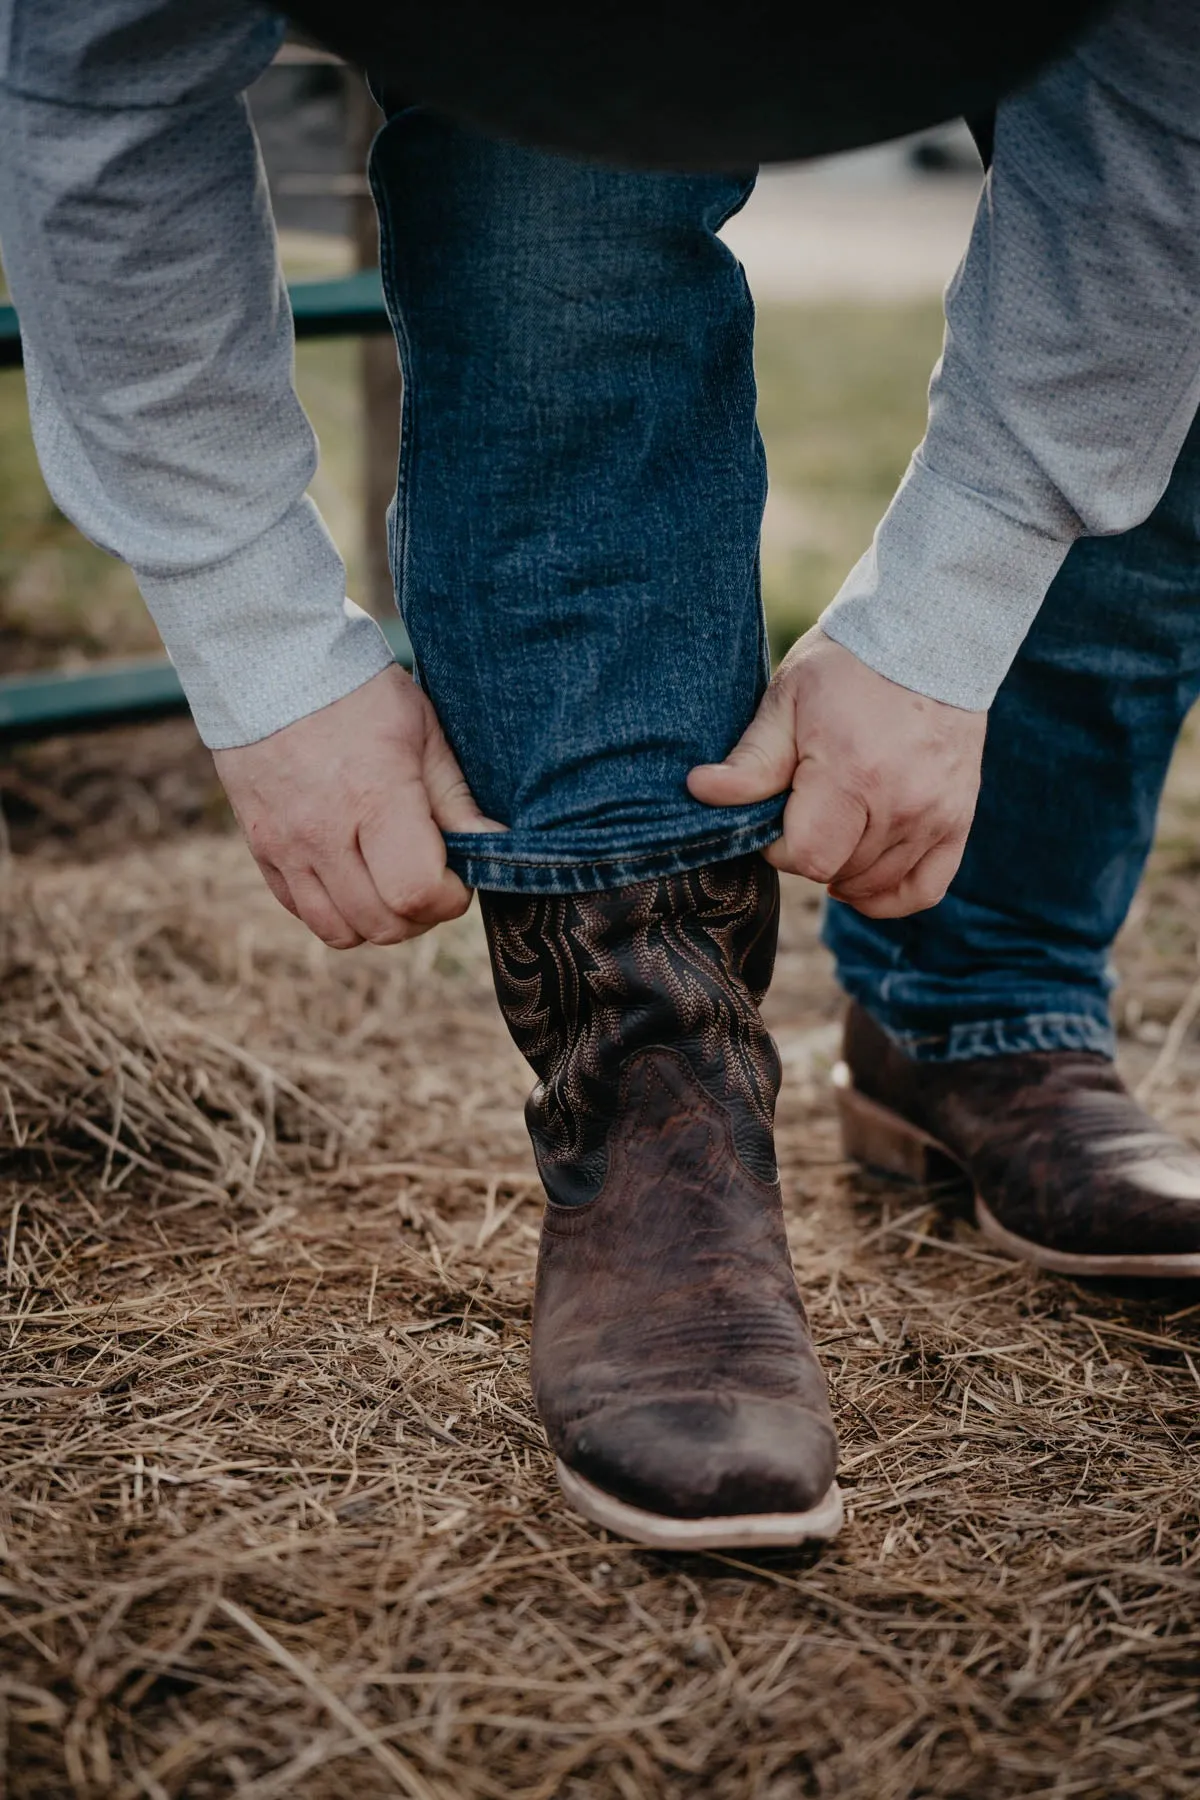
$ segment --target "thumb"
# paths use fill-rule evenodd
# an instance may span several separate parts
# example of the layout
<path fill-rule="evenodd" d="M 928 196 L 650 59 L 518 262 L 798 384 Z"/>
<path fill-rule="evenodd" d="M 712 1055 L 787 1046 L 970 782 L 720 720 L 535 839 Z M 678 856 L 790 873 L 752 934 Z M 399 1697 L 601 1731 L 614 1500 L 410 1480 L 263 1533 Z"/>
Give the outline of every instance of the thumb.
<path fill-rule="evenodd" d="M 687 787 L 694 798 L 712 806 L 742 805 L 778 795 L 790 788 L 797 762 L 793 705 L 775 682 L 768 689 L 751 724 L 723 762 L 696 766 L 688 775 Z"/>
<path fill-rule="evenodd" d="M 430 732 L 425 744 L 422 774 L 432 816 L 441 831 L 460 833 L 505 831 L 508 827 L 485 816 L 479 808 L 441 728 L 437 726 Z"/>

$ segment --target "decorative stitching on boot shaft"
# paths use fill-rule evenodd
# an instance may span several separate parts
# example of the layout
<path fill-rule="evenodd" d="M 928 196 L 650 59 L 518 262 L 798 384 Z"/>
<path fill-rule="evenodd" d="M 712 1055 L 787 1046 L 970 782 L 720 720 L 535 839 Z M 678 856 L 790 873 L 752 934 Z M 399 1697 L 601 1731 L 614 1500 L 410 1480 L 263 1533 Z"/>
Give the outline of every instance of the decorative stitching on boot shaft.
<path fill-rule="evenodd" d="M 497 995 L 512 1037 L 539 1077 L 525 1114 L 550 1198 L 567 1205 L 586 1203 L 601 1190 L 608 1164 L 610 1133 L 619 1111 L 621 1072 L 633 1057 L 654 1047 L 680 1052 L 708 1092 L 727 1109 L 736 1152 L 748 1172 L 769 1183 L 775 1179 L 772 1125 L 780 1078 L 779 1058 L 758 1010 L 772 973 L 778 929 L 778 876 L 757 854 L 612 891 L 576 896 L 480 895 Z"/>

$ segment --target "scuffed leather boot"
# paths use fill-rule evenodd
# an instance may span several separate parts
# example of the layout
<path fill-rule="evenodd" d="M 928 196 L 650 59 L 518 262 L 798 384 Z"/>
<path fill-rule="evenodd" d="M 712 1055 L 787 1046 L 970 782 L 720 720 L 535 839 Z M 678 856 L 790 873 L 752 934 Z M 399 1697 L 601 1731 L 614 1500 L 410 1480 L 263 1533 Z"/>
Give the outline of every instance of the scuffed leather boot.
<path fill-rule="evenodd" d="M 1067 1275 L 1129 1277 L 1200 1277 L 1200 1154 L 1165 1131 L 1129 1093 L 1112 1063 L 1098 1054 L 1070 1051 L 1024 1053 L 945 1063 L 918 1062 L 904 1054 L 862 1007 L 852 1003 L 847 1015 L 843 1054 L 834 1078 L 846 1155 L 868 1166 L 924 1183 L 964 1176 L 973 1188 L 977 1223 L 983 1235 L 1009 1256 Z"/>
<path fill-rule="evenodd" d="M 758 855 L 609 892 L 564 897 L 481 894 L 498 998 L 513 1037 L 539 1077 L 525 1112 L 548 1197 L 535 1290 L 532 1365 L 534 1395 L 568 1500 L 591 1519 L 639 1542 L 664 1547 L 781 1544 L 834 1535 L 841 1522 L 835 1442 L 825 1386 L 792 1274 L 774 1159 L 773 1118 L 780 1064 L 757 1007 L 772 972 L 778 923 L 778 876 Z"/>

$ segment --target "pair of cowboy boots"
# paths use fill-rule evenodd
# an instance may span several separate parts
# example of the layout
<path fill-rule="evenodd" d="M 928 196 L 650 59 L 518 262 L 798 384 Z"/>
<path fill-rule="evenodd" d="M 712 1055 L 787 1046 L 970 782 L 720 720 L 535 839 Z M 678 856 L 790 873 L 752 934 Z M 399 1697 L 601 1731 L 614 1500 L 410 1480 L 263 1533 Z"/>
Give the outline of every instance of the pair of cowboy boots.
<path fill-rule="evenodd" d="M 757 854 L 610 892 L 568 896 L 481 895 L 498 999 L 512 1036 L 538 1077 L 525 1112 L 547 1197 L 534 1300 L 532 1390 L 567 1500 L 592 1520 L 640 1543 L 671 1549 L 790 1544 L 834 1536 L 842 1520 L 830 1402 L 790 1263 L 772 1138 L 781 1064 L 758 1010 L 773 971 L 779 912 L 778 876 Z M 848 1155 L 924 1182 L 953 1169 L 971 1180 L 980 1227 L 1004 1251 L 1069 1273 L 1200 1274 L 1200 1157 L 1153 1124 L 1102 1057 L 1064 1053 L 931 1065 L 907 1059 L 861 1009 L 851 1008 L 837 1090 Z"/>

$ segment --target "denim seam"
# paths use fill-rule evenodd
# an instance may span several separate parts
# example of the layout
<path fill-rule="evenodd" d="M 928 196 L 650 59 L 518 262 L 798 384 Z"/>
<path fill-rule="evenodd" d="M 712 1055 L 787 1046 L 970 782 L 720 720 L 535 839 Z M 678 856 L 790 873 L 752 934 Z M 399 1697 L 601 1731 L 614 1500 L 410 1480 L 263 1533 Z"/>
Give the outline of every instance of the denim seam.
<path fill-rule="evenodd" d="M 754 589 L 758 615 L 760 685 L 764 692 L 771 679 L 771 653 L 769 629 L 762 597 L 761 523 L 759 540 L 756 546 L 754 562 Z M 745 178 L 741 195 L 721 216 L 714 229 L 714 236 L 719 234 L 725 225 L 745 208 L 757 185 L 758 170 Z M 748 309 L 752 337 L 756 333 L 757 319 L 756 308 L 745 270 L 739 259 L 743 292 Z M 764 503 L 769 484 L 765 447 L 760 429 L 755 425 L 755 444 L 762 475 Z"/>
<path fill-rule="evenodd" d="M 1109 1023 L 1094 1013 L 1056 1010 L 956 1022 L 943 1033 L 909 1032 L 879 1019 L 888 1034 L 906 1053 L 919 1061 L 945 1063 L 1019 1054 L 1046 1053 L 1069 1050 L 1091 1052 L 1112 1057 L 1115 1050 L 1115 1035 Z"/>
<path fill-rule="evenodd" d="M 763 843 L 769 843 L 781 834 L 778 821 L 766 821 L 761 824 L 740 826 L 699 838 L 689 838 L 676 845 L 665 845 L 643 850 L 629 850 L 619 854 L 606 856 L 588 856 L 573 860 L 549 854 L 542 856 L 526 854 L 505 855 L 495 852 L 471 859 L 469 850 L 459 848 L 459 842 L 473 834 L 450 834 L 456 838 L 454 849 L 460 858 L 517 867 L 604 868 L 660 857 L 701 851 L 744 835 L 764 834 Z"/>
<path fill-rule="evenodd" d="M 449 864 L 472 887 L 497 890 L 574 893 L 626 885 L 664 876 L 758 852 L 778 836 L 778 826 L 768 824 L 758 827 L 744 827 L 717 839 L 712 837 L 615 858 L 568 862 L 542 861 L 478 857 L 451 851 Z M 542 878 L 533 882 L 520 880 L 526 872 Z"/>
<path fill-rule="evenodd" d="M 392 275 L 395 241 L 387 184 L 375 176 L 376 147 L 392 121 L 387 119 L 372 144 L 368 172 L 379 223 L 381 280 L 402 376 L 401 408 L 395 497 L 389 529 L 389 552 L 397 608 L 406 626 L 405 607 L 409 529 L 409 476 L 415 449 L 415 414 L 412 401 L 413 383 L 411 378 L 412 352 L 403 311 L 397 300 Z M 414 650 L 413 674 L 419 685 L 420 676 Z"/>

